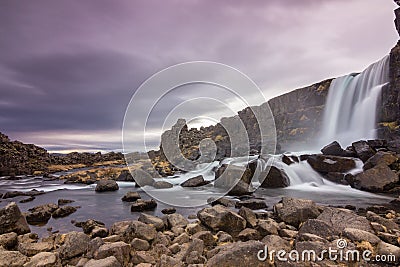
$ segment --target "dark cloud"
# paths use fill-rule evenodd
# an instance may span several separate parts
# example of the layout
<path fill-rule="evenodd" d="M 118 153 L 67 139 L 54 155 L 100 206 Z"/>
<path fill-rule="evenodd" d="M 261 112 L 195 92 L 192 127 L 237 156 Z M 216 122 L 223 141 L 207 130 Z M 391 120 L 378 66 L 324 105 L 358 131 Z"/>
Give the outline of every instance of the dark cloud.
<path fill-rule="evenodd" d="M 70 147 L 80 149 L 120 149 L 120 135 L 125 108 L 136 88 L 152 74 L 170 65 L 193 60 L 207 60 L 221 62 L 237 68 L 251 77 L 262 89 L 267 98 L 271 97 L 320 80 L 360 70 L 387 54 L 398 38 L 393 26 L 393 13 L 394 3 L 369 0 L 339 0 L 205 1 L 195 0 L 149 1 L 107 0 L 89 1 L 53 1 L 49 0 L 23 1 L 3 0 L 0 5 L 0 130 L 15 138 L 44 145 L 53 150 L 63 150 Z M 173 95 L 155 111 L 151 126 L 159 125 L 164 115 L 182 99 L 178 95 Z M 208 115 L 213 107 L 197 106 L 192 109 L 192 115 Z M 144 96 L 143 101 L 153 101 L 153 95 Z M 259 104 L 260 98 L 255 97 L 254 104 Z M 152 142 L 158 144 L 156 136 Z M 193 94 L 190 89 L 185 94 Z"/>

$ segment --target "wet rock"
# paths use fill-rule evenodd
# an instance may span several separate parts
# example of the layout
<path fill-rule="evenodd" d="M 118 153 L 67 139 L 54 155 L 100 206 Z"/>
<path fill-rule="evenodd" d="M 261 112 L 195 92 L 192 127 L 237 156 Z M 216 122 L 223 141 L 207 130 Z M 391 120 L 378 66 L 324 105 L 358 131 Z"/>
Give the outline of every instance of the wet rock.
<path fill-rule="evenodd" d="M 364 162 L 365 162 L 375 154 L 375 151 L 369 146 L 368 142 L 364 141 L 358 141 L 351 144 L 358 157 Z"/>
<path fill-rule="evenodd" d="M 182 187 L 197 187 L 206 185 L 210 183 L 210 181 L 206 181 L 202 175 L 200 175 L 189 179 L 182 183 L 181 184 Z"/>
<path fill-rule="evenodd" d="M 247 227 L 249 227 L 254 228 L 257 224 L 258 220 L 255 213 L 250 209 L 246 207 L 241 207 L 239 211 L 239 215 L 245 219 L 247 223 Z"/>
<path fill-rule="evenodd" d="M 130 244 L 132 249 L 136 250 L 137 251 L 146 251 L 150 249 L 150 245 L 148 241 L 137 238 L 134 238 L 131 242 Z"/>
<path fill-rule="evenodd" d="M 391 153 L 380 151 L 378 151 L 375 155 L 370 158 L 364 163 L 363 170 L 365 171 L 374 167 L 381 164 L 388 166 L 394 163 L 398 160 L 396 156 L 395 156 Z"/>
<path fill-rule="evenodd" d="M 249 241 L 245 242 L 237 242 L 225 246 L 215 255 L 208 260 L 207 265 L 215 267 L 237 266 L 239 262 L 241 266 L 249 266 L 260 267 L 265 266 L 265 263 L 261 261 L 257 258 L 257 254 L 260 250 L 264 250 L 265 246 L 264 243 L 257 241 Z"/>
<path fill-rule="evenodd" d="M 165 181 L 157 181 L 155 182 L 154 182 L 152 186 L 157 189 L 166 189 L 174 187 L 172 186 L 174 185 Z"/>
<path fill-rule="evenodd" d="M 214 182 L 214 186 L 218 188 L 222 188 L 229 189 L 230 187 L 229 195 L 235 195 L 237 196 L 246 195 L 254 191 L 251 185 L 251 181 L 253 174 L 250 168 L 240 167 L 232 165 L 228 165 L 224 164 L 217 170 L 216 175 L 216 179 Z"/>
<path fill-rule="evenodd" d="M 68 206 L 64 206 L 60 207 L 53 212 L 52 215 L 53 218 L 60 218 L 68 216 L 73 213 L 77 211 L 77 209 L 76 207 Z"/>
<path fill-rule="evenodd" d="M 112 180 L 105 179 L 103 180 L 98 181 L 95 190 L 97 192 L 116 191 L 119 190 L 119 187 L 116 181 Z"/>
<path fill-rule="evenodd" d="M 92 231 L 90 237 L 91 235 L 91 238 L 99 237 L 103 238 L 108 236 L 109 232 L 107 228 L 103 227 L 95 227 Z"/>
<path fill-rule="evenodd" d="M 117 181 L 132 182 L 134 182 L 135 181 L 133 177 L 129 171 L 127 170 L 123 170 L 119 176 L 117 177 Z"/>
<path fill-rule="evenodd" d="M 282 156 L 282 162 L 283 162 L 288 165 L 290 165 L 294 163 L 294 161 L 288 156 L 284 154 Z"/>
<path fill-rule="evenodd" d="M 43 191 L 38 191 L 35 189 L 32 190 L 27 192 L 15 191 L 10 191 L 6 192 L 3 196 L 3 199 L 13 198 L 19 196 L 29 196 L 31 197 L 44 194 L 46 193 Z"/>
<path fill-rule="evenodd" d="M 30 231 L 30 229 L 25 218 L 22 214 L 19 208 L 15 202 L 12 202 L 5 207 L 0 209 L 0 234 L 8 233 L 10 232 L 14 232 L 18 234 L 19 235 L 27 233 L 31 232 Z"/>
<path fill-rule="evenodd" d="M 180 227 L 185 228 L 189 223 L 189 222 L 183 215 L 176 213 L 165 216 L 167 219 L 168 226 L 170 229 L 174 227 Z"/>
<path fill-rule="evenodd" d="M 121 242 L 109 243 L 103 244 L 98 250 L 95 254 L 95 259 L 97 260 L 106 258 L 112 256 L 114 256 L 122 266 L 126 266 L 128 264 L 130 257 L 130 245 L 124 242 L 119 241 Z"/>
<path fill-rule="evenodd" d="M 314 202 L 310 200 L 290 198 L 291 197 L 283 197 L 281 202 L 276 204 L 274 208 L 276 215 L 284 222 L 297 227 L 301 223 L 306 221 L 306 220 L 315 218 L 320 215 L 320 211 L 317 206 Z"/>
<path fill-rule="evenodd" d="M 24 267 L 61 267 L 60 259 L 56 253 L 48 252 L 42 252 L 33 256 L 30 260 L 30 261 L 25 264 Z"/>
<path fill-rule="evenodd" d="M 131 208 L 131 212 L 138 212 L 149 211 L 153 210 L 157 207 L 157 203 L 154 199 L 148 200 L 137 199 L 132 205 Z"/>
<path fill-rule="evenodd" d="M 93 259 L 89 260 L 84 266 L 85 267 L 122 267 L 122 266 L 114 256 L 109 256 L 109 257 L 102 259 L 97 260 Z"/>
<path fill-rule="evenodd" d="M 133 177 L 137 186 L 141 187 L 146 186 L 152 186 L 155 181 L 154 180 L 150 174 L 145 171 L 138 169 L 140 170 L 135 170 L 133 174 Z"/>
<path fill-rule="evenodd" d="M 31 196 L 30 197 L 20 200 L 19 203 L 25 203 L 30 202 L 36 199 L 34 198 L 36 197 Z"/>
<path fill-rule="evenodd" d="M 141 199 L 141 197 L 138 192 L 128 192 L 122 197 L 122 201 L 127 202 L 133 202 L 139 199 Z"/>
<path fill-rule="evenodd" d="M 385 164 L 380 164 L 376 166 L 356 175 L 354 178 L 353 186 L 356 188 L 372 192 L 383 192 L 388 190 L 394 187 L 399 180 L 399 176 L 394 172 Z"/>
<path fill-rule="evenodd" d="M 104 227 L 105 225 L 105 224 L 99 221 L 94 220 L 90 219 L 80 224 L 82 228 L 84 233 L 87 234 L 91 234 L 93 230 L 97 227 Z"/>
<path fill-rule="evenodd" d="M 325 146 L 325 147 L 321 149 L 322 154 L 326 155 L 337 156 L 345 156 L 346 153 L 345 152 L 341 146 L 337 141 L 335 141 L 331 143 Z"/>
<path fill-rule="evenodd" d="M 326 173 L 333 172 L 343 172 L 341 173 L 347 172 L 356 167 L 355 161 L 354 160 L 350 158 L 334 156 L 320 155 L 312 155 L 308 157 L 307 161 L 313 169 L 317 171 L 318 172 L 326 174 Z"/>
<path fill-rule="evenodd" d="M 172 207 L 170 208 L 166 208 L 161 211 L 163 214 L 172 214 L 176 212 L 176 209 Z"/>
<path fill-rule="evenodd" d="M 58 206 L 61 206 L 75 202 L 74 200 L 62 199 L 58 199 Z"/>
<path fill-rule="evenodd" d="M 152 225 L 149 225 L 142 222 L 136 221 L 132 221 L 123 233 L 123 237 L 125 241 L 125 242 L 129 243 L 135 238 L 137 238 L 142 239 L 147 241 L 151 241 L 155 239 L 157 234 L 156 228 Z"/>
<path fill-rule="evenodd" d="M 148 224 L 152 225 L 159 231 L 160 231 L 164 230 L 165 226 L 164 222 L 162 219 L 155 216 L 150 215 L 143 213 L 139 216 L 138 221 Z"/>
<path fill-rule="evenodd" d="M 59 254 L 61 259 L 69 259 L 82 255 L 86 252 L 90 239 L 86 234 L 79 232 L 70 232 L 65 235 L 65 241 L 63 245 L 59 248 Z"/>
<path fill-rule="evenodd" d="M 249 199 L 247 200 L 243 200 L 235 203 L 235 207 L 239 209 L 239 208 L 244 207 L 254 210 L 261 209 L 266 209 L 267 207 L 267 206 L 264 200 L 258 199 Z"/>
<path fill-rule="evenodd" d="M 26 215 L 26 219 L 28 223 L 33 225 L 40 224 L 38 225 L 47 223 L 49 219 L 50 219 L 52 214 L 58 207 L 56 204 L 46 204 L 38 206 L 37 206 L 28 210 L 30 212 Z"/>
<path fill-rule="evenodd" d="M 27 242 L 29 243 L 20 243 L 18 246 L 18 251 L 27 256 L 32 256 L 42 252 L 48 252 L 52 250 L 53 248 L 53 244 L 49 242 L 45 242 L 31 243 Z"/>
<path fill-rule="evenodd" d="M 199 211 L 197 215 L 201 222 L 208 227 L 215 231 L 221 230 L 236 236 L 240 232 L 245 229 L 246 225 L 246 220 L 234 212 L 229 209 L 225 207 L 220 205 L 215 206 L 210 208 L 205 208 Z"/>
<path fill-rule="evenodd" d="M 11 233 L 8 233 L 0 235 L 0 246 L 5 248 L 6 249 L 10 250 L 15 247 L 16 247 L 18 243 L 17 234 L 13 232 L 9 232 Z"/>
<path fill-rule="evenodd" d="M 282 188 L 286 187 L 290 185 L 290 179 L 282 168 L 279 168 L 275 166 L 271 166 L 269 171 L 267 173 L 263 171 L 260 175 L 259 179 L 262 188 Z"/>
<path fill-rule="evenodd" d="M 17 251 L 10 251 L 0 250 L 0 267 L 22 267 L 28 261 L 28 257 L 27 257 L 19 252 Z"/>

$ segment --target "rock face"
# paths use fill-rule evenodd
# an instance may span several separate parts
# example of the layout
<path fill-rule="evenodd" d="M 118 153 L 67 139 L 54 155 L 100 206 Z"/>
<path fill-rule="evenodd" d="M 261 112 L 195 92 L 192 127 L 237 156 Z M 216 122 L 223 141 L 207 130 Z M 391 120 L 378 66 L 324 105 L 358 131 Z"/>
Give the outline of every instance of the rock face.
<path fill-rule="evenodd" d="M 115 180 L 108 180 L 104 179 L 106 180 L 101 180 L 97 182 L 97 185 L 95 189 L 96 192 L 116 191 L 120 188 L 119 187 Z"/>
<path fill-rule="evenodd" d="M 19 208 L 15 202 L 12 202 L 5 207 L 1 209 L 0 210 L 0 234 L 8 233 L 10 232 L 14 232 L 20 235 L 21 234 L 29 233 L 30 229 L 25 218 L 21 213 L 20 209 Z"/>

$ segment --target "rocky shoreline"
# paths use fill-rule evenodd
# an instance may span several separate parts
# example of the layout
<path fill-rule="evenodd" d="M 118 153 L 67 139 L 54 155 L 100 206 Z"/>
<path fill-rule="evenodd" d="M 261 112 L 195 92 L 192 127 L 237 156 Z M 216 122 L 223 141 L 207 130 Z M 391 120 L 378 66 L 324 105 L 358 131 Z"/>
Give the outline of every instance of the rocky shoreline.
<path fill-rule="evenodd" d="M 269 210 L 262 199 L 252 198 L 237 200 L 222 198 L 201 209 L 189 219 L 171 209 L 163 211 L 165 215 L 161 218 L 142 212 L 137 220 L 115 222 L 109 229 L 101 222 L 93 220 L 74 222 L 76 226 L 83 229 L 62 234 L 54 233 L 39 240 L 38 236 L 30 231 L 27 219 L 14 202 L 0 210 L 0 266 L 160 266 L 326 266 L 348 266 L 351 262 L 329 259 L 301 262 L 279 261 L 276 254 L 272 260 L 260 261 L 257 257 L 258 252 L 267 246 L 269 250 L 297 251 L 301 254 L 305 250 L 312 250 L 318 253 L 329 247 L 337 249 L 337 242 L 346 242 L 346 247 L 342 250 L 371 251 L 370 260 L 377 255 L 395 255 L 394 262 L 385 262 L 384 266 L 398 265 L 400 257 L 400 215 L 397 211 L 380 206 L 373 206 L 366 209 L 357 208 L 353 206 L 339 207 L 320 206 L 309 200 L 284 197 Z M 133 201 L 131 207 L 138 207 L 139 202 L 144 203 L 152 201 L 141 200 L 140 194 L 132 193 L 123 200 Z M 31 213 L 44 214 L 60 207 L 48 205 L 47 209 L 34 208 Z M 365 266 L 383 266 L 378 263 L 361 260 L 357 264 Z M 142 211 L 153 207 L 147 206 Z"/>

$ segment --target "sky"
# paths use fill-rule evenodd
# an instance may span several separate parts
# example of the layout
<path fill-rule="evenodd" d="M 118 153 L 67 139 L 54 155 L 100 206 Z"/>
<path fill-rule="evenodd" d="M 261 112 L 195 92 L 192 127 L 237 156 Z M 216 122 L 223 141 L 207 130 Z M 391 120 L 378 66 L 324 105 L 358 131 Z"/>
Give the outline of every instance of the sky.
<path fill-rule="evenodd" d="M 189 61 L 212 61 L 228 65 L 245 74 L 257 84 L 265 98 L 253 97 L 250 104 L 255 105 L 281 94 L 325 79 L 363 70 L 370 64 L 387 55 L 399 38 L 393 24 L 395 5 L 394 1 L 370 0 L 288 0 L 222 1 L 200 0 L 140 1 L 119 0 L 113 1 L 97 0 L 75 1 L 65 0 L 57 1 L 47 0 L 25 1 L 1 0 L 0 5 L 0 130 L 11 138 L 42 146 L 52 152 L 85 151 L 118 151 L 122 150 L 121 135 L 124 115 L 131 98 L 142 83 L 154 74 L 170 66 Z M 233 109 L 240 110 L 244 106 L 230 98 L 231 110 L 214 110 L 214 105 L 191 105 L 190 116 L 199 117 L 212 113 L 219 116 L 231 115 Z M 189 86 L 179 94 L 170 95 L 167 102 L 154 111 L 154 118 L 162 118 L 166 111 L 179 104 L 183 94 L 190 99 L 201 87 Z M 161 129 L 149 122 L 150 146 L 158 146 Z M 211 97 L 224 98 L 224 93 L 208 88 Z M 150 91 L 143 101 L 153 101 Z"/>

